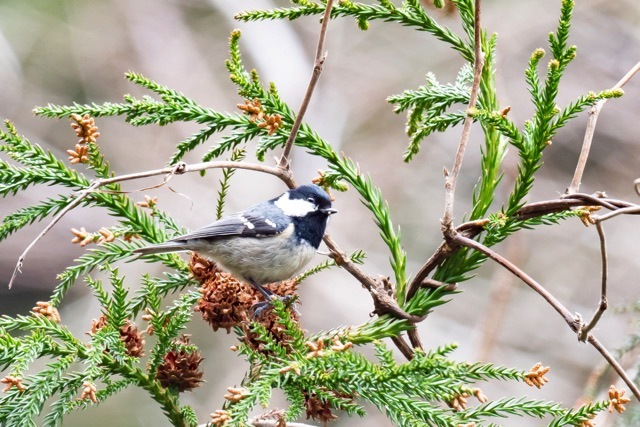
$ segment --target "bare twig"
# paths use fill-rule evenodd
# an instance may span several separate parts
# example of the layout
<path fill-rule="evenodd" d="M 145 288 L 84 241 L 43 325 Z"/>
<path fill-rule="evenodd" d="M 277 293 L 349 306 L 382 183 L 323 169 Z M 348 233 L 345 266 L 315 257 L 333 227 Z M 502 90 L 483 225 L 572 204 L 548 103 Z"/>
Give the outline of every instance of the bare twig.
<path fill-rule="evenodd" d="M 462 164 L 467 145 L 469 140 L 471 127 L 473 119 L 469 114 L 465 118 L 461 138 L 457 150 L 453 166 L 450 172 L 446 173 L 445 184 L 445 201 L 444 212 L 442 220 L 442 230 L 445 235 L 450 235 L 454 233 L 453 224 L 453 210 L 455 195 L 455 191 L 457 180 Z M 481 45 L 481 28 L 480 24 L 481 12 L 481 0 L 475 0 L 474 39 L 474 72 L 468 109 L 474 109 L 477 101 L 484 60 Z"/>
<path fill-rule="evenodd" d="M 30 243 L 20 256 L 8 285 L 11 288 L 29 252 L 61 219 L 65 215 L 80 204 L 84 199 L 106 185 L 127 181 L 148 177 L 163 175 L 168 175 L 163 182 L 165 185 L 169 177 L 186 173 L 218 168 L 231 168 L 252 170 L 274 175 L 280 178 L 288 184 L 294 184 L 292 179 L 284 173 L 284 171 L 275 167 L 269 167 L 262 165 L 239 162 L 223 161 L 212 161 L 188 165 L 184 163 L 180 163 L 174 166 L 165 168 L 152 170 L 117 176 L 109 178 L 96 180 L 87 188 L 79 192 L 75 199 L 59 212 L 34 240 Z"/>
<path fill-rule="evenodd" d="M 600 223 L 607 220 L 619 215 L 624 214 L 640 214 L 640 206 L 634 205 L 635 206 L 630 206 L 622 208 L 619 208 L 610 212 L 606 214 L 600 215 L 591 215 L 596 221 L 596 223 Z"/>
<path fill-rule="evenodd" d="M 640 391 L 636 385 L 632 380 L 626 373 L 624 369 L 616 360 L 604 346 L 599 342 L 593 334 L 589 334 L 587 340 L 605 359 L 609 364 L 616 372 L 629 388 L 636 398 L 636 399 L 640 401 Z"/>
<path fill-rule="evenodd" d="M 596 221 L 595 225 L 599 236 L 600 244 L 602 268 L 601 285 L 601 297 L 597 308 L 591 320 L 581 328 L 578 334 L 578 339 L 583 342 L 587 339 L 589 332 L 594 328 L 604 312 L 607 308 L 608 304 L 607 297 L 608 263 L 605 235 L 601 221 Z"/>
<path fill-rule="evenodd" d="M 384 285 L 362 271 L 357 265 L 350 261 L 346 255 L 338 246 L 328 234 L 325 234 L 324 241 L 331 252 L 330 256 L 333 258 L 337 265 L 341 267 L 347 271 L 361 283 L 370 293 L 374 301 L 375 313 L 379 315 L 388 314 L 397 318 L 406 320 L 412 323 L 418 323 L 426 317 L 412 315 L 406 312 L 398 305 L 396 301 L 384 286 Z"/>
<path fill-rule="evenodd" d="M 581 151 L 574 175 L 570 186 L 565 193 L 569 194 L 576 193 L 579 189 L 589 155 L 592 142 L 599 114 L 606 103 L 609 99 L 602 99 L 595 104 L 589 111 L 589 117 Z M 612 89 L 621 89 L 640 69 L 640 62 L 638 62 L 627 73 Z"/>
<path fill-rule="evenodd" d="M 28 253 L 53 227 L 57 223 L 58 223 L 63 216 L 81 203 L 90 193 L 94 184 L 91 187 L 79 195 L 56 215 L 52 220 L 26 248 L 20 256 L 15 267 L 11 278 L 8 284 L 8 288 L 11 289 L 14 281 L 21 268 Z"/>
<path fill-rule="evenodd" d="M 278 168 L 285 170 L 289 170 L 290 155 L 297 133 L 301 125 L 304 116 L 323 68 L 326 57 L 326 52 L 324 52 L 324 45 L 329 21 L 333 3 L 333 0 L 327 0 L 316 51 L 314 67 L 311 78 L 299 111 L 286 142 L 283 153 L 278 164 Z"/>
<path fill-rule="evenodd" d="M 579 332 L 583 324 L 579 317 L 575 316 L 558 300 L 542 286 L 521 269 L 499 254 L 491 249 L 472 239 L 459 235 L 455 235 L 452 240 L 463 246 L 471 248 L 484 254 L 508 270 L 540 295 L 558 312 L 575 334 Z M 640 400 L 640 391 L 633 381 L 626 373 L 611 354 L 607 350 L 592 334 L 588 334 L 587 340 L 607 361 L 631 390 L 639 402 Z"/>

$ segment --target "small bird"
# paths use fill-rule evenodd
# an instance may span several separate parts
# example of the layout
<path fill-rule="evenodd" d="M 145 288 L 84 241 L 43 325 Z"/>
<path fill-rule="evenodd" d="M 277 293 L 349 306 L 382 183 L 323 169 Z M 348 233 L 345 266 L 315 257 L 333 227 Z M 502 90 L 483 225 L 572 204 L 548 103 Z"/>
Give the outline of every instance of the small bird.
<path fill-rule="evenodd" d="M 134 250 L 133 252 L 141 255 L 185 251 L 193 251 L 212 260 L 235 277 L 250 284 L 264 296 L 269 304 L 273 294 L 262 285 L 289 279 L 294 276 L 312 259 L 318 248 L 323 237 L 329 216 L 337 212 L 332 206 L 330 197 L 323 189 L 316 185 L 303 185 L 290 190 L 275 198 L 255 205 L 243 211 L 221 219 L 207 226 L 160 244 Z M 266 306 L 259 303 L 260 307 L 255 310 L 257 316 Z"/>

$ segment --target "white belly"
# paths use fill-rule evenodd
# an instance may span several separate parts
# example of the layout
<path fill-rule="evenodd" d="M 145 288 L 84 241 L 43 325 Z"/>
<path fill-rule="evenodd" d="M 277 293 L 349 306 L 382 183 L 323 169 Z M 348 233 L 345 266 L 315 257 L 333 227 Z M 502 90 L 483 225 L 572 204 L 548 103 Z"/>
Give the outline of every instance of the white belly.
<path fill-rule="evenodd" d="M 290 239 L 293 232 L 293 225 L 278 236 L 260 237 L 231 238 L 218 240 L 215 245 L 197 244 L 192 248 L 202 255 L 213 260 L 239 280 L 252 280 L 260 285 L 285 280 L 293 277 L 307 265 L 315 254 L 316 249 L 306 242 L 301 245 L 294 245 Z"/>

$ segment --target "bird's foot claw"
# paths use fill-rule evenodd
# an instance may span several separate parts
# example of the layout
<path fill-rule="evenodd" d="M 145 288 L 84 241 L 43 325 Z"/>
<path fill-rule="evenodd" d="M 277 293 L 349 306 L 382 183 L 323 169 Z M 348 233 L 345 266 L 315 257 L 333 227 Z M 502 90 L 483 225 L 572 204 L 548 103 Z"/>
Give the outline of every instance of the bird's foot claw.
<path fill-rule="evenodd" d="M 296 308 L 295 302 L 298 297 L 290 295 L 282 296 L 273 295 L 271 300 L 267 301 L 262 301 L 257 303 L 252 306 L 253 313 L 252 318 L 255 319 L 259 318 L 263 314 L 266 309 L 272 308 L 272 304 L 275 299 L 279 300 L 284 304 L 286 308 L 291 308 L 296 315 L 300 314 Z"/>

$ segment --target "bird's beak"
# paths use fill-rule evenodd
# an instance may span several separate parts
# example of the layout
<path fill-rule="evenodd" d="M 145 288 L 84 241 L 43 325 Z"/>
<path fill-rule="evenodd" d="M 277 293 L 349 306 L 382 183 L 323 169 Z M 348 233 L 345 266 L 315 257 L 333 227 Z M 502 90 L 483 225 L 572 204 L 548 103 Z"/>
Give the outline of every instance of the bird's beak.
<path fill-rule="evenodd" d="M 326 208 L 328 209 L 321 209 L 320 211 L 325 214 L 327 215 L 331 215 L 336 213 L 339 212 L 335 209 L 331 208 Z"/>

